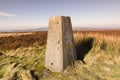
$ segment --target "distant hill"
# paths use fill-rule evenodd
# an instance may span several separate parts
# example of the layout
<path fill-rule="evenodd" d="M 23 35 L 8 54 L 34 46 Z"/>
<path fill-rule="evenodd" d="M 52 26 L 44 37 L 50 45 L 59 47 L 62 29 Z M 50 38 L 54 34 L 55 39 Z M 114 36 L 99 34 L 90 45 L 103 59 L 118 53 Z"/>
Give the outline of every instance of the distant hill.
<path fill-rule="evenodd" d="M 0 30 L 0 32 L 30 32 L 34 31 L 32 32 L 41 31 L 47 31 L 49 29 L 45 27 L 46 28 L 40 28 L 30 29 L 26 29 L 14 30 Z"/>
<path fill-rule="evenodd" d="M 74 27 L 73 30 L 86 30 L 84 31 L 89 30 L 120 30 L 120 27 Z"/>
<path fill-rule="evenodd" d="M 119 25 L 118 27 L 73 27 L 73 30 L 120 30 L 120 29 Z M 31 32 L 42 31 L 47 31 L 48 29 L 48 27 L 43 27 L 41 28 L 30 29 L 26 29 L 14 30 L 0 30 L 0 32 L 30 32 L 33 31 Z"/>
<path fill-rule="evenodd" d="M 33 29 L 24 29 L 18 30 L 14 30 L 14 32 L 28 32 L 35 31 L 33 32 L 40 31 L 47 31 L 49 29 L 47 28 L 37 28 Z"/>

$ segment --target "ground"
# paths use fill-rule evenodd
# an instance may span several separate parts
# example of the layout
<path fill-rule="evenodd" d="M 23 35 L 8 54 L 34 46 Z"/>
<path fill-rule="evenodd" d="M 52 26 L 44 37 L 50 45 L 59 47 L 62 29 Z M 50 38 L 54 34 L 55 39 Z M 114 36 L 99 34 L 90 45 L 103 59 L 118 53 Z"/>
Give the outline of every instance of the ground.
<path fill-rule="evenodd" d="M 59 73 L 53 72 L 45 68 L 44 64 L 45 56 L 46 44 L 47 36 L 47 32 L 37 32 L 19 33 L 4 33 L 0 33 L 0 80 L 119 80 L 120 78 L 120 30 L 105 30 L 101 31 L 74 31 L 74 38 L 76 49 L 77 56 L 77 60 L 69 66 L 62 72 Z"/>

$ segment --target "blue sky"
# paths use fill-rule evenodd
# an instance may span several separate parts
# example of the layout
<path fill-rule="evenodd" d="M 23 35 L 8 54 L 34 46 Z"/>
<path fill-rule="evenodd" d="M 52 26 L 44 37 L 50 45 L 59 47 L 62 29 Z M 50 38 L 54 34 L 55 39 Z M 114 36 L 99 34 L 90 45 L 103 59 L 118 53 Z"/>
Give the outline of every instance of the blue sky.
<path fill-rule="evenodd" d="M 120 24 L 120 0 L 0 0 L 0 30 L 19 29 L 40 28 L 38 27 L 48 26 L 48 21 L 50 16 L 57 16 L 59 15 L 70 16 L 71 18 L 72 23 L 73 27 L 78 26 L 76 27 L 89 26 L 87 27 L 95 26 L 93 27 L 104 26 L 108 27 L 111 26 L 119 26 Z"/>

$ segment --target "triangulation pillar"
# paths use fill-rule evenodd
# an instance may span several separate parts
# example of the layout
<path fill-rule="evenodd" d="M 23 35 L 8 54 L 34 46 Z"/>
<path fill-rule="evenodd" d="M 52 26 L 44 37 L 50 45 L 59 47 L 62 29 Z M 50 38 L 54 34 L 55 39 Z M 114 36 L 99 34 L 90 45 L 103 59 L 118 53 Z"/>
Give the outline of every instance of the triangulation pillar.
<path fill-rule="evenodd" d="M 52 16 L 54 17 L 50 17 L 49 22 L 48 37 L 47 41 L 47 45 L 45 57 L 45 66 L 49 69 L 54 72 L 60 72 L 64 70 L 69 64 L 70 66 L 70 63 L 76 60 L 76 52 L 74 44 L 73 33 L 71 23 L 70 17 L 62 16 Z"/>

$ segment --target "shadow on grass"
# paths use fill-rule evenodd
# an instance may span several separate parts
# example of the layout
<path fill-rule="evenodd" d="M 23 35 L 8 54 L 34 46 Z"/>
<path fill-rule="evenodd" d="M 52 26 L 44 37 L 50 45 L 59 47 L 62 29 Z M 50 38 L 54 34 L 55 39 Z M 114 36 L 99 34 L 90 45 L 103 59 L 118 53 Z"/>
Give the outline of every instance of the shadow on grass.
<path fill-rule="evenodd" d="M 0 56 L 4 55 L 2 54 L 4 53 L 0 52 Z"/>
<path fill-rule="evenodd" d="M 75 47 L 76 47 L 77 60 L 80 60 L 85 64 L 84 58 L 87 53 L 88 55 L 88 53 L 91 49 L 93 45 L 94 38 L 90 38 L 92 37 L 88 38 L 85 38 L 81 40 L 77 43 Z"/>

